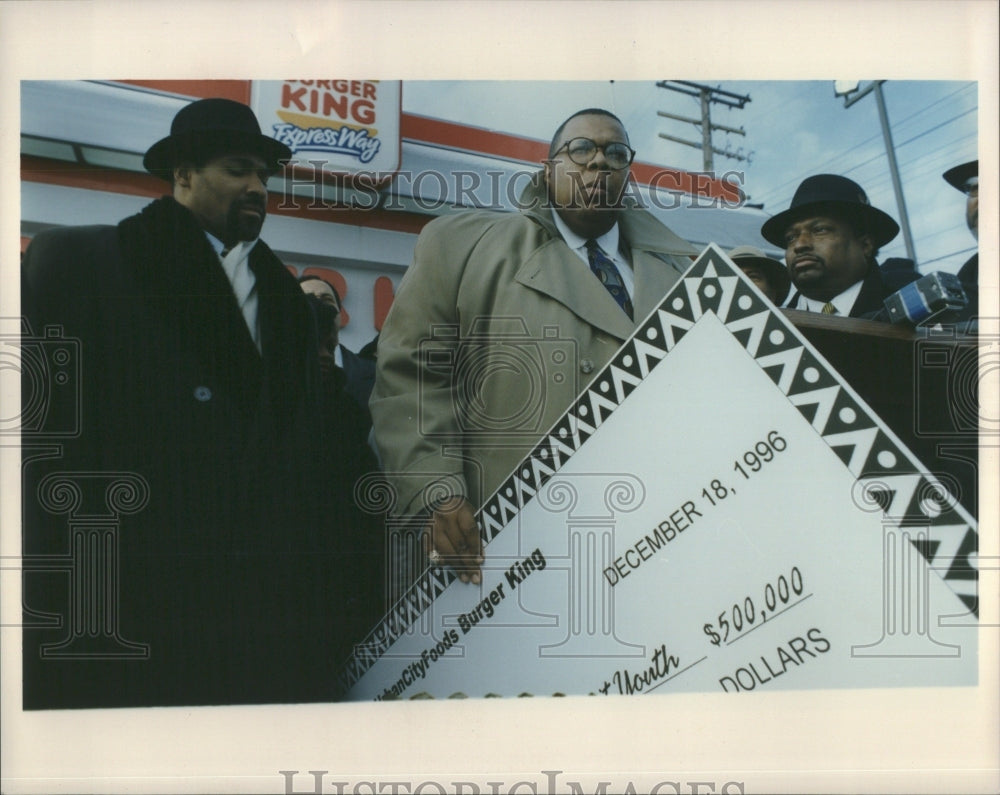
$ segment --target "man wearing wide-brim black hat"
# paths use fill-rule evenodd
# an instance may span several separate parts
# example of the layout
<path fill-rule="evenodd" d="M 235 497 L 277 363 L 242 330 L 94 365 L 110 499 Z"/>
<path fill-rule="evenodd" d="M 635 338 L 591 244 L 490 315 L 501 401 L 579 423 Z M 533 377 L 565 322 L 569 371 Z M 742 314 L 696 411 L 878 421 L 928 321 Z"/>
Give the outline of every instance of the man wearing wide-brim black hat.
<path fill-rule="evenodd" d="M 978 159 L 951 168 L 942 175 L 947 182 L 967 196 L 966 209 L 966 221 L 969 229 L 978 242 Z M 978 250 L 962 266 L 957 274 L 969 300 L 967 315 L 971 317 L 978 314 Z"/>
<path fill-rule="evenodd" d="M 328 700 L 334 693 L 331 673 L 343 643 L 338 568 L 344 561 L 335 536 L 319 531 L 316 439 L 318 359 L 313 320 L 301 288 L 270 248 L 258 239 L 267 209 L 266 181 L 292 153 L 263 133 L 251 109 L 228 99 L 205 99 L 188 104 L 175 115 L 169 135 L 148 148 L 146 169 L 169 182 L 171 192 L 115 226 L 58 228 L 37 234 L 24 256 L 22 280 L 24 313 L 36 334 L 53 325 L 80 345 L 78 390 L 52 390 L 48 412 L 79 412 L 79 435 L 61 440 L 61 456 L 25 463 L 25 556 L 65 556 L 71 547 L 66 512 L 44 494 L 54 472 L 83 483 L 71 516 L 103 517 L 104 527 L 120 522 L 110 547 L 86 548 L 96 570 L 110 572 L 99 584 L 76 558 L 67 573 L 25 573 L 25 606 L 32 619 L 24 631 L 24 706 L 28 709 Z M 115 477 L 130 485 L 131 501 L 111 496 Z M 108 584 L 99 599 L 87 590 Z M 39 615 L 57 616 L 59 623 L 37 621 Z"/>
<path fill-rule="evenodd" d="M 795 292 L 788 304 L 789 308 L 846 316 L 859 317 L 878 312 L 891 292 L 881 276 L 876 258 L 878 249 L 896 236 L 900 227 L 889 215 L 871 205 L 863 189 L 850 179 L 839 175 L 821 174 L 806 178 L 796 190 L 789 209 L 776 215 L 763 224 L 761 234 L 766 240 L 785 249 L 785 259 Z"/>

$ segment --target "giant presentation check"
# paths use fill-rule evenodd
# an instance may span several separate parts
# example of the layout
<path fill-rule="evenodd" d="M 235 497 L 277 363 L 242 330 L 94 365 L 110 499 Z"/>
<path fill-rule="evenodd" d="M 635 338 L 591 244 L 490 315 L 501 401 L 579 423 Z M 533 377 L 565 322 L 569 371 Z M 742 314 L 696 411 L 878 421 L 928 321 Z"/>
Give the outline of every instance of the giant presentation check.
<path fill-rule="evenodd" d="M 745 692 L 781 689 L 972 685 L 977 681 L 977 623 L 976 528 L 974 520 L 723 253 L 711 245 L 478 514 L 486 550 L 481 585 L 462 584 L 448 568 L 429 568 L 358 649 L 340 678 L 348 699 L 551 694 L 640 695 L 688 691 Z"/>

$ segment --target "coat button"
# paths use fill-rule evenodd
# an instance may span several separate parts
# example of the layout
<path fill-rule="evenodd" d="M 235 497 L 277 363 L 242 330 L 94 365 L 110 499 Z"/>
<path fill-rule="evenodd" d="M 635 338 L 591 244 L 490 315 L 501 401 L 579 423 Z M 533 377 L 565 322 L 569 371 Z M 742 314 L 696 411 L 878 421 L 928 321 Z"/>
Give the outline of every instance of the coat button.
<path fill-rule="evenodd" d="M 594 369 L 594 365 L 593 361 L 588 358 L 583 358 L 580 363 L 580 369 L 582 373 L 587 374 L 591 373 Z"/>
<path fill-rule="evenodd" d="M 194 390 L 194 398 L 200 402 L 206 402 L 212 399 L 212 392 L 210 388 L 206 386 L 197 386 Z"/>

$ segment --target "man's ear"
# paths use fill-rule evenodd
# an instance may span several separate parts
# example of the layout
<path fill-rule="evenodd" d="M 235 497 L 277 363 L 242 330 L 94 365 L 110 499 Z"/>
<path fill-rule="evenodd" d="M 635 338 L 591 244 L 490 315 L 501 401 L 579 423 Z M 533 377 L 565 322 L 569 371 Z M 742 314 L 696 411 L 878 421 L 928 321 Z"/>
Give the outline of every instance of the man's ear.
<path fill-rule="evenodd" d="M 185 188 L 189 188 L 191 184 L 191 177 L 194 170 L 190 165 L 180 165 L 173 168 L 173 180 L 174 184 Z"/>
<path fill-rule="evenodd" d="M 547 160 L 543 162 L 543 183 L 546 187 L 550 187 L 551 173 L 551 161 Z"/>
<path fill-rule="evenodd" d="M 872 259 L 875 248 L 873 242 L 869 234 L 862 234 L 858 239 L 861 245 L 866 258 L 867 259 Z"/>

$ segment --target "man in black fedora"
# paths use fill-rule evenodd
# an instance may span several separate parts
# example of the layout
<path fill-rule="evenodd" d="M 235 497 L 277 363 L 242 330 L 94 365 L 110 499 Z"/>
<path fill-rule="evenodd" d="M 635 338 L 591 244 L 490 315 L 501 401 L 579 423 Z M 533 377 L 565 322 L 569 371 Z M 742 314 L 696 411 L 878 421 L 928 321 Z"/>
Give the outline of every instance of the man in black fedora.
<path fill-rule="evenodd" d="M 37 234 L 23 257 L 22 310 L 33 332 L 60 326 L 64 338 L 80 341 L 80 389 L 64 398 L 54 389 L 49 411 L 79 410 L 79 434 L 62 441 L 56 457 L 25 461 L 25 558 L 24 705 L 27 709 L 329 700 L 333 694 L 333 671 L 344 649 L 338 569 L 342 559 L 336 535 L 318 530 L 319 492 L 315 479 L 318 363 L 314 325 L 305 297 L 277 256 L 258 238 L 267 210 L 267 180 L 292 153 L 262 133 L 250 108 L 226 99 L 205 99 L 188 104 L 175 115 L 170 135 L 150 146 L 143 161 L 148 171 L 170 182 L 170 193 L 115 226 L 57 228 Z M 72 561 L 50 571 L 31 571 L 32 560 Z M 52 493 L 78 495 L 67 504 Z M 65 482 L 64 492 L 53 492 L 51 484 Z"/>
<path fill-rule="evenodd" d="M 892 292 L 883 279 L 876 258 L 879 248 L 893 239 L 899 231 L 898 224 L 887 214 L 871 205 L 863 189 L 850 179 L 838 175 L 822 174 L 808 177 L 798 186 L 789 209 L 772 217 L 762 226 L 761 233 L 766 240 L 785 249 L 785 259 L 795 291 L 788 304 L 789 308 L 853 317 L 870 316 L 882 309 L 884 301 Z"/>
<path fill-rule="evenodd" d="M 943 178 L 952 186 L 966 195 L 966 219 L 969 230 L 978 242 L 978 159 L 951 168 L 943 174 Z M 978 315 L 978 250 L 962 265 L 957 275 L 969 300 L 968 307 L 962 319 Z"/>

